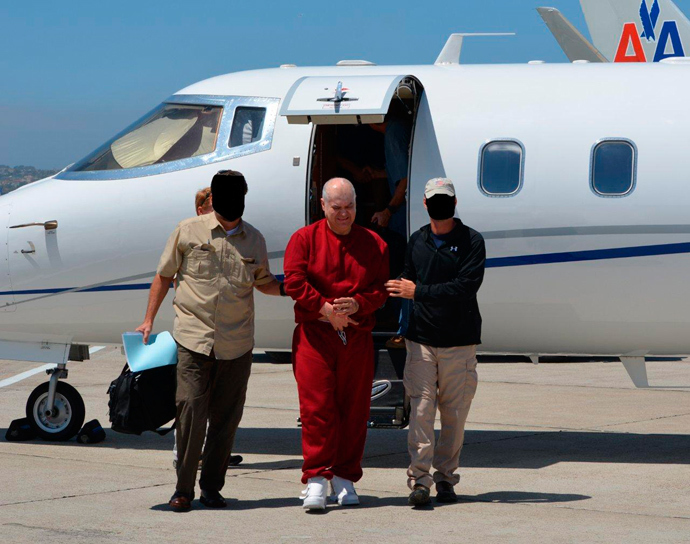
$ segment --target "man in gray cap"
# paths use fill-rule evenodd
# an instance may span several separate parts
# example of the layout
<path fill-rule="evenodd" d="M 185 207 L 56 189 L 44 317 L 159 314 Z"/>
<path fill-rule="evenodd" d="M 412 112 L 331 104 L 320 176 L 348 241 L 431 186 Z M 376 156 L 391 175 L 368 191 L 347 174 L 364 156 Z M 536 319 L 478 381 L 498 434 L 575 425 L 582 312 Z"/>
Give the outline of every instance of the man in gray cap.
<path fill-rule="evenodd" d="M 415 506 L 430 503 L 430 486 L 435 482 L 438 502 L 457 502 L 457 496 L 453 488 L 459 481 L 457 471 L 464 435 L 464 427 L 477 386 L 476 346 L 481 343 L 481 319 L 477 302 L 477 293 L 483 281 L 486 254 L 483 236 L 454 217 L 457 201 L 453 184 L 448 178 L 435 178 L 426 183 L 424 203 L 430 217 L 430 224 L 413 233 L 409 241 L 404 271 L 400 279 L 386 282 L 390 296 L 414 300 L 406 337 L 407 358 L 403 383 L 411 402 L 411 408 L 408 444 L 411 462 L 407 472 L 410 490 L 409 503 Z M 439 441 L 435 445 L 434 424 L 437 405 L 441 416 L 441 431 Z M 430 472 L 432 464 L 436 470 L 432 477 Z"/>

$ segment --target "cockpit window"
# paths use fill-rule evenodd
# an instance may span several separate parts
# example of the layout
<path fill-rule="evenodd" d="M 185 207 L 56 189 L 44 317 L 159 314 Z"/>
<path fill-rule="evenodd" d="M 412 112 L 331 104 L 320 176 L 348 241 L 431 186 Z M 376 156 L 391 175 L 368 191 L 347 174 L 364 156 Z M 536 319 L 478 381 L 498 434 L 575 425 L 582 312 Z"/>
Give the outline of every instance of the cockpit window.
<path fill-rule="evenodd" d="M 234 115 L 229 145 L 230 148 L 236 147 L 258 141 L 262 138 L 263 127 L 266 114 L 266 108 L 244 107 L 237 107 Z"/>
<path fill-rule="evenodd" d="M 130 131 L 109 142 L 72 167 L 71 171 L 94 171 L 126 169 L 164 163 L 208 154 L 215 152 L 219 125 L 223 108 L 218 106 L 206 106 L 164 103 Z"/>
<path fill-rule="evenodd" d="M 173 96 L 81 160 L 56 175 L 56 179 L 75 180 L 105 180 L 130 179 L 164 174 L 217 163 L 271 150 L 280 98 L 250 96 L 181 94 Z"/>

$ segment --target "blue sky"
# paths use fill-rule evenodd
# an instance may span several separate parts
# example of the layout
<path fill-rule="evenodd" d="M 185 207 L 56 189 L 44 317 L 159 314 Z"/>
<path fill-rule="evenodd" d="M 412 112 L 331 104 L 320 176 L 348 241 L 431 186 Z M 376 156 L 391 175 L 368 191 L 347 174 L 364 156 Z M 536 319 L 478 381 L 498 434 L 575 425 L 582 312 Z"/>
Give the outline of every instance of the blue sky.
<path fill-rule="evenodd" d="M 535 58 L 557 63 L 568 61 L 534 9 L 542 4 L 557 7 L 588 36 L 578 0 L 463 0 L 443 1 L 377 0 L 256 2 L 224 0 L 190 2 L 149 0 L 106 2 L 71 0 L 64 2 L 27 0 L 0 4 L 0 164 L 62 167 L 80 158 L 180 88 L 214 75 L 252 68 L 274 67 L 286 62 L 302 65 L 328 65 L 344 58 L 364 58 L 382 64 L 432 64 L 451 32 L 517 32 L 517 38 L 482 38 L 466 44 L 462 61 L 470 63 L 522 63 Z M 676 0 L 682 10 L 690 14 L 690 0 Z"/>

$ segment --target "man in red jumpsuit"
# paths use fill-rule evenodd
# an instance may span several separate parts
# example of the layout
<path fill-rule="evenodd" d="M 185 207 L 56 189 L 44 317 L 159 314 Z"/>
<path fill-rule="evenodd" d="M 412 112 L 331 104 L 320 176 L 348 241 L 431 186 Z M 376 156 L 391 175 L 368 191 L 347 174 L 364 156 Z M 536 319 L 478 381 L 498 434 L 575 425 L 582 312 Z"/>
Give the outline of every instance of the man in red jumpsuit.
<path fill-rule="evenodd" d="M 295 316 L 297 324 L 293 338 L 293 366 L 298 388 L 302 428 L 303 470 L 302 483 L 307 484 L 303 508 L 311 510 L 325 510 L 329 479 L 339 505 L 357 505 L 359 501 L 353 484 L 362 477 L 361 463 L 367 431 L 374 366 L 372 331 L 375 323 L 374 312 L 384 304 L 388 293 L 384 286 L 389 274 L 388 250 L 384 241 L 371 231 L 354 224 L 356 210 L 354 186 L 345 178 L 334 178 L 324 185 L 321 203 L 326 218 L 295 232 L 287 247 L 284 262 L 285 292 L 295 300 Z"/>

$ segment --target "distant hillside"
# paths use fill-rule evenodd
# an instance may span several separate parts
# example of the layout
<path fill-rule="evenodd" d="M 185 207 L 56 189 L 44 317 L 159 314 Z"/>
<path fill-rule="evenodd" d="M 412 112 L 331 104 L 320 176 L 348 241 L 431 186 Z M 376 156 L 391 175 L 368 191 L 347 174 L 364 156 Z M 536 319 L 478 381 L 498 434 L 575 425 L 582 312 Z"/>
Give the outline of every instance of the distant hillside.
<path fill-rule="evenodd" d="M 0 194 L 4 194 L 9 192 L 31 182 L 48 177 L 58 172 L 60 170 L 43 170 L 30 166 L 22 166 L 11 167 L 4 165 L 0 165 Z"/>

